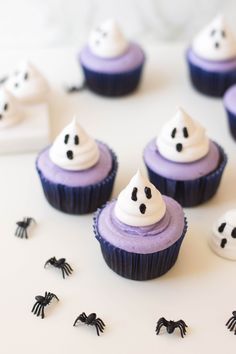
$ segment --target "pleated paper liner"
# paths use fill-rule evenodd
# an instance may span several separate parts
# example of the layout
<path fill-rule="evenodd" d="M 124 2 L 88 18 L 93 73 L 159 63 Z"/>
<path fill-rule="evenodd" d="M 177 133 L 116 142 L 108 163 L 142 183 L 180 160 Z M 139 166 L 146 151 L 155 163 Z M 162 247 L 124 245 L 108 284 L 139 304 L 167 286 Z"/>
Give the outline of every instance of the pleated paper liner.
<path fill-rule="evenodd" d="M 100 235 L 98 230 L 97 223 L 101 209 L 99 209 L 94 217 L 94 225 L 93 225 L 95 236 L 99 242 L 104 259 L 107 265 L 116 273 L 123 277 L 134 280 L 148 280 L 162 276 L 164 274 L 173 267 L 178 257 L 179 250 L 187 230 L 187 223 L 186 218 L 182 234 L 176 242 L 169 247 L 158 252 L 147 254 L 140 254 L 128 252 L 117 247 L 111 244 Z"/>
<path fill-rule="evenodd" d="M 146 165 L 150 181 L 151 181 L 161 193 L 170 197 L 171 197 L 177 201 L 184 207 L 192 207 L 201 204 L 205 202 L 214 196 L 219 186 L 222 176 L 225 167 L 227 162 L 227 157 L 223 149 L 219 145 L 215 143 L 218 147 L 220 152 L 220 160 L 218 168 L 209 174 L 193 180 L 175 180 L 168 178 L 163 177 L 150 169 L 148 165 Z"/>
<path fill-rule="evenodd" d="M 86 186 L 78 187 L 72 187 L 60 184 L 54 183 L 44 177 L 43 172 L 39 169 L 36 160 L 36 166 L 42 185 L 45 196 L 51 206 L 63 212 L 71 214 L 84 214 L 91 213 L 95 211 L 105 203 L 108 201 L 111 195 L 117 171 L 118 165 L 117 158 L 114 152 L 110 150 L 112 157 L 112 168 L 110 172 L 106 178 L 100 182 L 95 184 Z"/>

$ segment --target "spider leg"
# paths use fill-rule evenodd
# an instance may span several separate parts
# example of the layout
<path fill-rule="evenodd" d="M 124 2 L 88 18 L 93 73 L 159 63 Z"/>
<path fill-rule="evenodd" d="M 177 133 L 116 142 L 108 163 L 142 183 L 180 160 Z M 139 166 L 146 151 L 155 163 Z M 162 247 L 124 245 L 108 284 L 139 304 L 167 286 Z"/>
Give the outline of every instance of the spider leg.
<path fill-rule="evenodd" d="M 18 235 L 18 237 L 23 238 L 23 232 L 25 230 L 21 227 L 20 227 Z"/>
<path fill-rule="evenodd" d="M 33 313 L 38 316 L 37 313 L 40 306 L 41 306 L 39 302 L 35 308 Z"/>
<path fill-rule="evenodd" d="M 76 326 L 77 322 L 80 321 L 81 321 L 80 315 L 79 315 L 74 322 L 73 326 Z"/>
<path fill-rule="evenodd" d="M 230 324 L 228 327 L 229 330 L 230 328 L 230 331 L 233 331 L 236 324 L 236 319 L 234 319 Z"/>
<path fill-rule="evenodd" d="M 68 271 L 73 272 L 73 270 L 71 266 L 66 262 L 65 265 L 67 267 Z"/>
<path fill-rule="evenodd" d="M 15 236 L 20 236 L 18 235 L 20 227 L 18 225 L 15 232 Z"/>
<path fill-rule="evenodd" d="M 100 335 L 99 332 L 99 328 L 97 324 L 95 322 L 95 326 L 98 337 Z"/>
<path fill-rule="evenodd" d="M 101 327 L 105 327 L 105 323 L 101 320 L 103 319 L 97 318 L 97 322 L 98 322 L 103 326 Z"/>
<path fill-rule="evenodd" d="M 58 299 L 56 300 L 59 301 L 59 298 L 54 294 L 50 294 L 52 295 L 51 299 L 54 298 Z"/>
<path fill-rule="evenodd" d="M 70 274 L 64 264 L 63 267 L 60 269 L 63 269 L 64 272 L 68 277 Z"/>
<path fill-rule="evenodd" d="M 72 274 L 73 270 L 67 262 L 66 264 L 65 262 L 64 267 L 67 271 L 69 275 Z"/>
<path fill-rule="evenodd" d="M 42 311 L 41 318 L 43 319 L 45 317 L 44 310 L 44 306 L 42 306 Z"/>
<path fill-rule="evenodd" d="M 179 324 L 180 329 L 181 327 L 184 335 L 186 334 L 186 330 L 185 323 L 184 325 L 181 321 Z"/>
<path fill-rule="evenodd" d="M 40 314 L 42 318 L 42 312 L 43 306 L 41 303 L 40 306 L 38 308 L 37 314 L 35 315 L 40 316 Z"/>
<path fill-rule="evenodd" d="M 94 324 L 98 326 L 98 328 L 102 333 L 104 329 L 101 323 L 99 323 L 96 319 L 94 323 Z"/>
<path fill-rule="evenodd" d="M 159 320 L 156 327 L 156 334 L 158 335 L 160 331 L 160 329 L 163 328 L 161 327 L 165 325 L 161 322 Z"/>
<path fill-rule="evenodd" d="M 87 320 L 87 314 L 86 316 L 85 312 L 84 312 L 79 316 L 81 321 L 84 322 L 85 322 L 86 318 Z"/>
<path fill-rule="evenodd" d="M 229 326 L 231 321 L 231 324 L 235 319 L 235 317 L 233 316 L 227 321 L 226 326 Z"/>
<path fill-rule="evenodd" d="M 182 326 L 179 324 L 176 326 L 179 328 L 181 335 L 182 338 L 184 338 L 184 334 Z"/>
<path fill-rule="evenodd" d="M 34 313 L 34 309 L 35 310 L 37 305 L 40 304 L 37 302 L 39 301 L 35 302 L 35 305 L 34 303 L 32 310 L 30 311 Z"/>

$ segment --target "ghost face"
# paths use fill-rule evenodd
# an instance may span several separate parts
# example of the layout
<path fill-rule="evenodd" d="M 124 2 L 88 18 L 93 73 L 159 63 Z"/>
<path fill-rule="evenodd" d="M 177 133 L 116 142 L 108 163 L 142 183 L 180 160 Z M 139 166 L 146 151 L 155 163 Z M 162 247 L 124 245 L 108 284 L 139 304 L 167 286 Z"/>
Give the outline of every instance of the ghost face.
<path fill-rule="evenodd" d="M 75 150 L 74 152 L 75 147 L 79 145 L 79 136 L 76 134 L 65 134 L 64 138 L 64 142 L 66 150 L 66 152 L 65 154 L 68 160 L 73 160 L 75 156 Z"/>
<path fill-rule="evenodd" d="M 2 128 L 13 125 L 14 124 L 18 121 L 19 121 L 21 117 L 21 113 L 20 109 L 17 104 L 16 100 L 14 98 L 9 92 L 4 89 L 0 92 L 0 128 Z"/>
<path fill-rule="evenodd" d="M 89 46 L 92 52 L 96 55 L 103 58 L 111 58 L 119 56 L 123 54 L 126 50 L 128 46 L 128 43 L 115 21 L 109 20 L 103 24 L 93 30 L 90 35 L 89 40 Z"/>
<path fill-rule="evenodd" d="M 192 131 L 191 127 L 184 126 L 184 124 L 173 127 L 169 132 L 169 136 L 170 134 L 171 139 L 174 144 L 176 152 L 180 153 L 182 152 L 184 147 L 187 142 L 187 140 L 191 134 L 192 132 Z"/>
<path fill-rule="evenodd" d="M 19 71 L 17 71 L 10 76 L 6 83 L 6 88 L 20 101 L 24 103 L 37 103 L 42 101 L 46 99 L 46 96 L 48 92 L 48 85 L 46 81 L 33 65 L 26 62 Z"/>
<path fill-rule="evenodd" d="M 213 229 L 213 234 L 210 240 L 210 245 L 215 252 L 219 255 L 225 258 L 236 260 L 236 210 L 231 210 L 222 216 L 219 220 L 215 225 Z"/>
<path fill-rule="evenodd" d="M 198 35 L 193 42 L 193 48 L 196 54 L 203 58 L 210 60 L 225 60 L 230 59 L 236 56 L 236 42 L 234 36 L 229 27 L 222 16 L 219 16 Z"/>
<path fill-rule="evenodd" d="M 140 190 L 136 187 L 133 187 L 131 194 L 131 200 L 135 202 L 137 202 L 138 209 L 141 215 L 143 215 L 146 213 L 147 209 L 147 203 L 152 197 L 152 192 L 150 187 L 146 186 L 144 188 Z M 138 196 L 139 193 L 139 198 Z"/>

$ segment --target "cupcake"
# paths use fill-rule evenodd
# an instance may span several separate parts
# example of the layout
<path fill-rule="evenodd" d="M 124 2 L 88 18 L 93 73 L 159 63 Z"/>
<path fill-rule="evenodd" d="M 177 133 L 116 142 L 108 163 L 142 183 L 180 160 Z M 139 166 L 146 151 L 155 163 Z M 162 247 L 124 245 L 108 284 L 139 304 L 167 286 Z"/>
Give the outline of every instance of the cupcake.
<path fill-rule="evenodd" d="M 47 101 L 49 91 L 49 87 L 48 83 L 41 73 L 29 62 L 24 62 L 14 74 L 10 75 L 5 84 L 6 89 L 14 95 L 19 102 L 25 104 L 34 104 L 41 103 Z"/>
<path fill-rule="evenodd" d="M 49 203 L 58 210 L 71 214 L 80 214 L 91 213 L 104 204 L 109 198 L 111 194 L 117 170 L 117 158 L 111 149 L 106 145 L 100 141 L 96 141 L 90 137 L 74 118 L 72 122 L 63 129 L 52 145 L 43 150 L 39 155 L 36 162 L 36 167 L 41 181 L 45 196 Z"/>
<path fill-rule="evenodd" d="M 23 116 L 23 113 L 17 101 L 14 97 L 9 91 L 4 88 L 3 87 L 0 91 L 0 129 L 7 128 L 12 126 L 18 123 L 22 120 Z M 1 142 L 0 145 L 1 147 Z"/>
<path fill-rule="evenodd" d="M 220 15 L 210 23 L 210 24 L 199 33 L 193 41 L 192 45 L 187 52 L 187 60 L 189 68 L 190 76 L 193 86 L 200 92 L 209 96 L 222 97 L 225 92 L 232 84 L 236 83 L 236 40 L 224 18 Z"/>
<path fill-rule="evenodd" d="M 232 209 L 234 210 L 230 210 L 220 217 L 220 219 L 214 224 L 213 229 L 212 235 L 209 239 L 209 244 L 212 250 L 218 255 L 225 258 L 232 260 L 236 260 L 236 209 Z"/>
<path fill-rule="evenodd" d="M 138 44 L 127 40 L 114 20 L 108 20 L 92 31 L 89 37 L 88 45 L 84 47 L 79 55 L 79 60 L 83 69 L 87 87 L 96 93 L 107 96 L 120 96 L 128 94 L 134 91 L 137 87 L 140 81 L 143 66 L 145 59 L 144 53 Z"/>
<path fill-rule="evenodd" d="M 217 191 L 227 160 L 227 158 L 222 148 L 216 143 L 208 138 L 203 127 L 180 108 L 174 117 L 164 125 L 156 139 L 152 139 L 147 145 L 144 150 L 143 158 L 148 171 L 150 180 L 162 193 L 171 197 L 178 201 L 183 207 L 191 207 L 203 203 L 212 197 Z"/>
<path fill-rule="evenodd" d="M 226 91 L 223 101 L 224 101 L 224 106 L 227 114 L 229 127 L 232 136 L 236 141 L 236 85 L 234 85 Z"/>
<path fill-rule="evenodd" d="M 124 277 L 135 280 L 146 280 L 158 277 L 167 272 L 176 262 L 183 239 L 187 230 L 187 223 L 181 206 L 171 198 L 166 196 L 162 196 L 154 185 L 138 171 L 124 190 L 122 190 L 117 199 L 109 202 L 96 212 L 94 219 L 94 229 L 95 235 L 100 244 L 102 253 L 105 261 L 110 268 L 115 272 Z"/>

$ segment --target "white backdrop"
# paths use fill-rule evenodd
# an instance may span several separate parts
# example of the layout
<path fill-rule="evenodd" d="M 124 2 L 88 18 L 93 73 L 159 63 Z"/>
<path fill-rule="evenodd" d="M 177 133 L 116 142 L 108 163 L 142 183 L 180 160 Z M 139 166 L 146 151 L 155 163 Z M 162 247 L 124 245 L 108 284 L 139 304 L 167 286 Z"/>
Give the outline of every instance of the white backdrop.
<path fill-rule="evenodd" d="M 128 36 L 132 38 L 137 38 L 141 41 L 151 40 L 155 41 L 160 40 L 171 40 L 188 39 L 205 23 L 220 12 L 224 12 L 228 17 L 236 32 L 236 21 L 234 21 L 234 14 L 236 11 L 236 5 L 235 0 L 126 0 L 0 0 L 0 48 L 49 47 L 73 45 L 77 45 L 86 39 L 88 32 L 92 25 L 97 23 L 109 17 L 115 17 L 121 22 L 124 29 Z"/>

